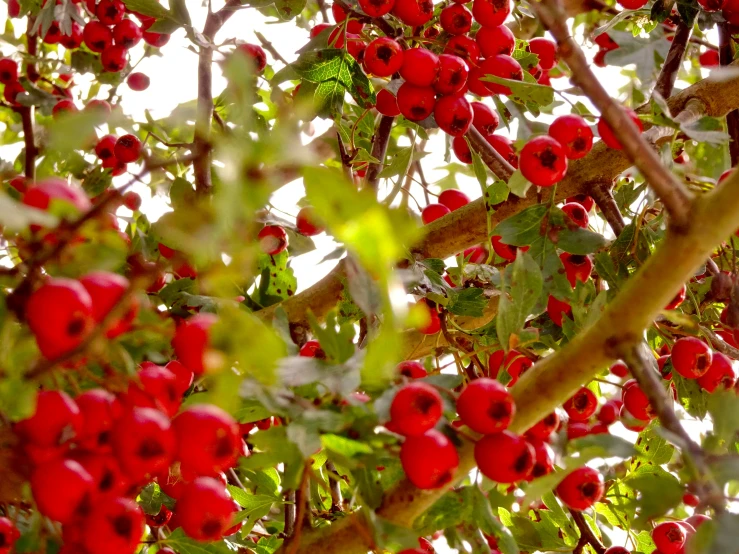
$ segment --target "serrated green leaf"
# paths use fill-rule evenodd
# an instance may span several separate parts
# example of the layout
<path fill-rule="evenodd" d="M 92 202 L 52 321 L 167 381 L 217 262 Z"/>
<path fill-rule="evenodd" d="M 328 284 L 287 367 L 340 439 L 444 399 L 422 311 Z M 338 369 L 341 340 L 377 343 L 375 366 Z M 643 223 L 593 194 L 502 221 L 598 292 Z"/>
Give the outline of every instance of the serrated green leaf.
<path fill-rule="evenodd" d="M 147 16 L 154 17 L 158 19 L 170 18 L 171 13 L 166 9 L 156 0 L 123 0 L 123 2 L 129 10 L 140 13 Z"/>
<path fill-rule="evenodd" d="M 200 542 L 185 536 L 184 532 L 181 527 L 174 531 L 164 540 L 159 543 L 164 546 L 168 546 L 180 554 L 228 554 L 232 552 L 223 541 L 207 543 Z"/>
<path fill-rule="evenodd" d="M 539 267 L 530 255 L 519 250 L 516 260 L 507 268 L 504 274 L 505 289 L 499 299 L 497 321 L 497 335 L 500 343 L 507 352 L 508 350 L 510 337 L 520 331 L 540 296 L 543 288 L 543 278 Z"/>

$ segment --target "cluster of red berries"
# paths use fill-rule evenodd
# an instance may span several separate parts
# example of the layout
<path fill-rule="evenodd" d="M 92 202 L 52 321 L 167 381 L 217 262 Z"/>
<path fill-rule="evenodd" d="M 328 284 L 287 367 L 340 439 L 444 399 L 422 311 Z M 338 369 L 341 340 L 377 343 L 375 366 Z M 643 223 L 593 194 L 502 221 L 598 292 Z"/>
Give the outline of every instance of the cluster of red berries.
<path fill-rule="evenodd" d="M 289 242 L 287 233 L 283 227 L 279 225 L 267 224 L 259 232 L 257 236 L 261 250 L 265 253 L 272 256 L 276 255 L 287 249 Z M 304 207 L 298 213 L 296 217 L 296 231 L 304 236 L 314 236 L 323 232 L 325 228 L 315 213 L 313 207 Z"/>
<path fill-rule="evenodd" d="M 143 150 L 143 146 L 140 140 L 134 134 L 127 134 L 120 137 L 116 137 L 112 135 L 106 135 L 100 138 L 95 147 L 95 153 L 101 161 L 104 168 L 111 169 L 113 177 L 119 175 L 126 171 L 127 164 L 137 161 L 140 157 Z"/>
<path fill-rule="evenodd" d="M 135 553 L 143 534 L 145 524 L 156 527 L 168 524 L 171 530 L 180 526 L 188 536 L 201 541 L 216 540 L 239 529 L 231 523 L 238 507 L 227 491 L 223 472 L 236 464 L 237 458 L 245 453 L 239 425 L 230 415 L 213 405 L 197 404 L 180 411 L 181 403 L 194 378 L 194 372 L 178 361 L 171 361 L 164 367 L 145 361 L 125 392 L 115 395 L 103 389 L 88 390 L 73 400 L 63 391 L 43 391 L 39 393 L 36 410 L 31 417 L 16 423 L 15 428 L 30 462 L 30 484 L 39 512 L 63 525 L 64 552 L 97 552 L 101 549 L 114 554 Z M 177 503 L 173 512 L 164 507 L 158 515 L 145 516 L 134 500 L 144 486 L 153 481 Z"/>

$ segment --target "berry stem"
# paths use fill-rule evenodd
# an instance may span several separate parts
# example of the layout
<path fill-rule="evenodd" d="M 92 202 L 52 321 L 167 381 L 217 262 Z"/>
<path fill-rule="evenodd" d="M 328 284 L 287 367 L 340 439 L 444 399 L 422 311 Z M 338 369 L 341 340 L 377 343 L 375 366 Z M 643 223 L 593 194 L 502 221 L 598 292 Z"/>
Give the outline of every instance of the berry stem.
<path fill-rule="evenodd" d="M 675 81 L 683 59 L 691 33 L 691 26 L 686 25 L 682 20 L 678 25 L 664 64 L 655 85 L 654 92 L 659 93 L 663 98 L 667 98 L 672 94 Z"/>
<path fill-rule="evenodd" d="M 394 117 L 390 116 L 382 116 L 379 123 L 373 139 L 373 145 L 371 154 L 375 159 L 379 160 L 379 163 L 373 163 L 368 166 L 366 177 L 366 185 L 370 188 L 376 190 L 379 183 L 379 175 L 383 167 L 392 128 Z"/>
<path fill-rule="evenodd" d="M 590 191 L 590 195 L 606 220 L 610 226 L 615 235 L 619 236 L 625 227 L 625 222 L 611 191 L 611 182 L 604 182 L 593 183 Z"/>

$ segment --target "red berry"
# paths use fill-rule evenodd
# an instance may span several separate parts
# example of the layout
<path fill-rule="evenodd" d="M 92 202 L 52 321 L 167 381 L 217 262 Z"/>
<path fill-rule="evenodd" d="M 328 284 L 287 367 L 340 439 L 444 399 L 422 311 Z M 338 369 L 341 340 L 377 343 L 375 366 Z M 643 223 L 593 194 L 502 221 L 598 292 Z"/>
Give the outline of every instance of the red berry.
<path fill-rule="evenodd" d="M 436 122 L 443 131 L 452 136 L 460 136 L 465 134 L 471 125 L 474 114 L 470 103 L 462 96 L 445 96 L 438 100 L 434 108 L 434 114 Z"/>
<path fill-rule="evenodd" d="M 136 211 L 140 208 L 142 201 L 140 196 L 135 192 L 131 191 L 127 191 L 123 196 L 123 202 L 126 208 L 130 209 L 132 211 Z"/>
<path fill-rule="evenodd" d="M 84 514 L 90 507 L 90 501 L 94 487 L 94 482 L 92 477 L 77 461 L 59 459 L 38 466 L 33 472 L 30 479 L 31 489 L 38 508 L 39 512 L 53 520 L 66 524 L 73 520 L 76 516 Z"/>
<path fill-rule="evenodd" d="M 473 7 L 473 15 L 475 20 L 484 27 L 496 27 L 502 25 L 511 12 L 511 4 L 510 0 L 474 0 Z"/>
<path fill-rule="evenodd" d="M 126 81 L 129 87 L 130 88 L 135 91 L 143 91 L 147 89 L 150 84 L 150 78 L 146 74 L 139 72 L 134 72 L 128 76 Z"/>
<path fill-rule="evenodd" d="M 592 148 L 593 140 L 593 133 L 590 127 L 587 123 L 581 116 L 574 114 L 559 116 L 551 125 L 549 129 L 549 135 L 559 142 L 564 149 L 566 156 L 570 159 L 578 159 L 583 157 L 589 153 Z"/>
<path fill-rule="evenodd" d="M 142 37 L 142 30 L 132 19 L 124 19 L 113 28 L 113 38 L 116 45 L 129 49 L 139 43 Z"/>
<path fill-rule="evenodd" d="M 619 419 L 626 429 L 636 432 L 640 432 L 644 430 L 647 426 L 649 422 L 648 420 L 641 420 L 636 418 L 627 410 L 625 406 L 622 406 L 619 415 Z"/>
<path fill-rule="evenodd" d="M 121 136 L 117 140 L 114 149 L 115 157 L 121 162 L 126 163 L 130 163 L 138 160 L 141 155 L 142 149 L 142 142 L 134 135 L 129 134 Z"/>
<path fill-rule="evenodd" d="M 421 217 L 424 224 L 427 224 L 438 219 L 451 212 L 451 210 L 446 206 L 442 204 L 434 204 L 436 203 L 427 205 L 422 211 Z"/>
<path fill-rule="evenodd" d="M 720 57 L 718 51 L 711 49 L 709 49 L 700 54 L 699 58 L 699 62 L 702 67 L 706 68 L 715 67 L 720 65 Z"/>
<path fill-rule="evenodd" d="M 85 521 L 85 532 L 82 537 L 85 548 L 90 552 L 97 552 L 102 550 L 110 554 L 130 554 L 136 551 L 145 529 L 145 518 L 140 506 L 134 501 L 123 497 L 101 503 Z"/>
<path fill-rule="evenodd" d="M 718 11 L 724 8 L 727 3 L 727 0 L 698 0 L 699 6 L 705 11 L 709 12 L 713 12 Z"/>
<path fill-rule="evenodd" d="M 401 112 L 406 118 L 412 121 L 420 121 L 425 119 L 430 116 L 434 109 L 436 102 L 436 96 L 433 88 L 429 87 L 418 87 L 405 82 L 399 89 L 397 95 L 398 105 Z"/>
<path fill-rule="evenodd" d="M 606 33 L 602 33 L 594 38 L 594 41 L 600 48 L 608 51 L 616 49 L 620 46 Z"/>
<path fill-rule="evenodd" d="M 116 157 L 114 152 L 117 139 L 112 135 L 107 135 L 100 138 L 95 148 L 96 155 L 103 161 Z"/>
<path fill-rule="evenodd" d="M 658 524 L 652 531 L 651 535 L 656 547 L 664 554 L 677 554 L 683 551 L 684 546 L 687 539 L 687 535 L 686 530 L 677 522 L 673 521 L 669 521 Z"/>
<path fill-rule="evenodd" d="M 8 18 L 16 18 L 20 16 L 20 4 L 18 0 L 8 0 Z"/>
<path fill-rule="evenodd" d="M 309 34 L 310 38 L 314 38 L 321 34 L 324 30 L 329 29 L 334 29 L 334 25 L 327 23 L 321 23 L 317 24 L 311 28 Z"/>
<path fill-rule="evenodd" d="M 551 295 L 550 294 L 547 304 L 547 313 L 554 324 L 561 327 L 565 316 L 571 316 L 572 312 L 572 308 L 570 304 Z"/>
<path fill-rule="evenodd" d="M 583 386 L 579 391 L 564 403 L 563 407 L 570 419 L 570 421 L 583 422 L 587 421 L 595 412 L 598 405 L 597 398 L 591 390 Z"/>
<path fill-rule="evenodd" d="M 43 391 L 38 394 L 36 406 L 34 413 L 31 417 L 17 423 L 16 430 L 23 439 L 41 447 L 57 446 L 66 443 L 79 435 L 82 429 L 83 423 L 79 407 L 64 391 Z"/>
<path fill-rule="evenodd" d="M 629 370 L 625 363 L 620 361 L 613 364 L 610 368 L 610 372 L 614 375 L 618 377 L 625 377 L 629 375 Z"/>
<path fill-rule="evenodd" d="M 583 194 L 579 194 L 568 198 L 564 201 L 567 203 L 578 203 L 584 207 L 587 212 L 589 212 L 594 208 L 595 203 L 592 197 Z"/>
<path fill-rule="evenodd" d="M 183 364 L 197 376 L 205 372 L 204 358 L 210 342 L 209 333 L 210 327 L 217 321 L 217 317 L 213 314 L 205 313 L 200 313 L 190 318 L 179 325 L 176 330 L 172 345 L 179 360 Z"/>
<path fill-rule="evenodd" d="M 687 288 L 684 284 L 674 298 L 665 306 L 664 310 L 671 310 L 676 308 L 680 306 L 684 301 L 686 297 Z"/>
<path fill-rule="evenodd" d="M 314 340 L 310 340 L 305 343 L 301 348 L 298 354 L 303 357 L 309 357 L 321 359 L 326 359 L 326 355 L 320 345 L 319 341 Z"/>
<path fill-rule="evenodd" d="M 12 550 L 14 544 L 20 537 L 20 533 L 11 520 L 6 517 L 0 517 L 0 552 L 7 554 Z"/>
<path fill-rule="evenodd" d="M 179 414 L 173 421 L 173 426 L 178 446 L 177 457 L 184 469 L 199 475 L 212 476 L 234 466 L 241 450 L 241 434 L 237 422 L 226 412 L 216 406 L 207 404 L 193 406 Z"/>
<path fill-rule="evenodd" d="M 112 454 L 107 453 L 85 452 L 77 449 L 72 452 L 72 459 L 80 464 L 92 477 L 95 485 L 96 503 L 100 504 L 100 498 L 107 499 L 125 494 L 131 486 L 130 481 L 124 476 L 120 467 L 116 459 Z"/>
<path fill-rule="evenodd" d="M 552 449 L 545 441 L 538 439 L 529 439 L 529 443 L 533 446 L 535 454 L 534 457 L 535 462 L 529 477 L 529 481 L 549 474 L 554 470 L 554 454 Z"/>
<path fill-rule="evenodd" d="M 142 407 L 158 409 L 170 416 L 174 416 L 179 409 L 182 399 L 176 377 L 173 372 L 164 367 L 145 361 L 135 377 L 129 384 L 125 402 L 128 407 Z"/>
<path fill-rule="evenodd" d="M 432 0 L 395 0 L 395 2 L 392 13 L 405 24 L 414 27 L 421 26 L 428 22 L 433 16 L 434 5 Z"/>
<path fill-rule="evenodd" d="M 474 456 L 479 469 L 485 477 L 499 483 L 513 483 L 524 480 L 528 477 L 533 468 L 535 460 L 535 451 L 533 446 L 525 439 L 508 431 L 504 431 L 499 433 L 485 436 L 475 444 Z"/>
<path fill-rule="evenodd" d="M 16 81 L 11 81 L 5 85 L 3 93 L 4 99 L 13 106 L 17 106 L 21 105 L 17 102 L 17 96 L 26 92 L 23 86 L 20 82 Z"/>
<path fill-rule="evenodd" d="M 637 384 L 636 380 L 632 379 L 625 383 L 622 392 L 623 407 L 634 417 L 643 421 L 649 421 L 655 417 L 654 413 L 648 398 L 641 388 Z"/>
<path fill-rule="evenodd" d="M 463 35 L 470 31 L 472 23 L 472 14 L 467 8 L 460 4 L 454 4 L 442 10 L 440 14 L 440 22 L 442 29 L 451 35 Z"/>
<path fill-rule="evenodd" d="M 575 255 L 567 253 L 559 255 L 564 267 L 566 276 L 570 284 L 574 289 L 578 280 L 584 283 L 588 280 L 593 269 L 593 263 L 589 256 L 581 255 Z"/>
<path fill-rule="evenodd" d="M 641 8 L 647 4 L 649 0 L 618 0 L 618 3 L 624 8 L 630 10 L 636 10 Z"/>
<path fill-rule="evenodd" d="M 18 75 L 18 66 L 16 62 L 8 58 L 0 59 L 0 83 L 7 84 L 12 82 L 17 81 Z"/>
<path fill-rule="evenodd" d="M 485 104 L 481 102 L 472 102 L 471 104 L 474 114 L 473 125 L 479 132 L 485 136 L 493 134 L 499 125 L 499 119 L 498 114 Z"/>
<path fill-rule="evenodd" d="M 480 378 L 467 385 L 460 395 L 457 400 L 457 411 L 463 423 L 475 431 L 482 434 L 491 434 L 506 430 L 515 414 L 515 407 L 513 399 L 509 391 L 497 381 L 487 378 Z"/>
<path fill-rule="evenodd" d="M 497 135 L 493 134 L 486 137 L 487 142 L 507 161 L 515 168 L 518 168 L 519 164 L 518 156 L 513 148 L 513 144 L 511 140 L 501 135 Z"/>
<path fill-rule="evenodd" d="M 491 239 L 491 243 L 494 251 L 497 255 L 505 260 L 512 261 L 516 259 L 518 248 L 514 246 L 508 245 L 501 242 L 502 237 L 498 236 L 492 236 Z"/>
<path fill-rule="evenodd" d="M 121 407 L 114 395 L 102 389 L 93 389 L 83 393 L 75 399 L 80 411 L 82 423 L 78 436 L 78 445 L 83 448 L 99 452 L 106 452 L 110 451 L 111 432 L 115 422 L 121 416 Z"/>
<path fill-rule="evenodd" d="M 438 312 L 435 307 L 430 305 L 425 301 L 419 301 L 417 305 L 428 313 L 429 319 L 428 323 L 422 327 L 418 329 L 422 334 L 430 335 L 438 333 L 440 330 L 440 322 Z"/>
<path fill-rule="evenodd" d="M 587 212 L 581 204 L 577 203 L 563 205 L 562 210 L 567 216 L 570 221 L 571 221 L 576 225 L 582 228 L 587 228 L 589 223 L 589 217 Z"/>
<path fill-rule="evenodd" d="M 194 377 L 193 372 L 180 362 L 176 360 L 172 360 L 166 364 L 166 368 L 175 375 L 175 384 L 177 392 L 181 397 L 189 389 L 192 384 Z"/>
<path fill-rule="evenodd" d="M 597 127 L 600 137 L 608 147 L 618 150 L 622 150 L 622 145 L 605 119 L 601 116 L 598 122 Z M 643 130 L 643 126 L 637 114 L 633 110 L 626 108 L 623 109 L 637 127 L 640 132 Z"/>
<path fill-rule="evenodd" d="M 710 393 L 722 386 L 727 389 L 731 389 L 734 385 L 736 380 L 736 375 L 730 359 L 720 352 L 714 352 L 712 356 L 712 361 L 707 372 L 696 380 L 700 387 Z"/>
<path fill-rule="evenodd" d="M 697 507 L 700 503 L 700 499 L 695 495 L 691 493 L 685 493 L 682 498 L 683 503 L 688 506 L 693 507 Z"/>
<path fill-rule="evenodd" d="M 702 524 L 706 522 L 711 521 L 711 518 L 705 515 L 701 514 L 695 514 L 689 517 L 684 521 L 689 524 L 694 527 L 693 528 L 697 530 Z"/>
<path fill-rule="evenodd" d="M 345 21 L 348 15 L 346 11 L 339 4 L 333 3 L 331 7 L 332 14 L 336 23 L 341 23 Z M 347 26 L 348 33 L 356 34 L 361 33 L 365 25 L 355 19 L 351 19 Z M 380 16 L 369 14 L 365 9 L 365 13 L 374 17 L 380 17 Z M 360 5 L 364 9 L 360 1 Z"/>
<path fill-rule="evenodd" d="M 260 231 L 257 236 L 261 250 L 268 255 L 273 256 L 283 252 L 288 247 L 288 237 L 286 231 L 281 226 L 275 225 L 265 225 Z"/>
<path fill-rule="evenodd" d="M 376 108 L 379 113 L 386 116 L 393 117 L 400 115 L 400 108 L 399 110 L 397 99 L 395 95 L 386 89 L 381 89 L 377 94 Z"/>
<path fill-rule="evenodd" d="M 422 48 L 416 48 L 407 50 L 403 53 L 403 62 L 400 68 L 400 75 L 406 82 L 419 87 L 430 87 L 437 79 L 440 67 L 440 62 L 438 56 L 429 50 Z"/>
<path fill-rule="evenodd" d="M 479 264 L 484 263 L 487 259 L 488 255 L 488 251 L 484 248 L 480 246 L 474 246 L 467 249 L 463 252 L 463 257 L 468 263 Z"/>
<path fill-rule="evenodd" d="M 181 496 L 178 500 L 176 514 L 178 520 L 186 534 L 197 541 L 211 541 L 220 539 L 226 530 L 230 528 L 236 508 L 223 483 L 211 477 L 199 477 L 191 483 L 186 485 Z"/>
<path fill-rule="evenodd" d="M 487 58 L 496 55 L 512 55 L 515 48 L 515 37 L 512 31 L 505 25 L 501 25 L 496 27 L 481 27 L 476 34 L 475 39 L 483 56 Z"/>
<path fill-rule="evenodd" d="M 94 52 L 101 53 L 110 47 L 113 42 L 113 35 L 108 27 L 97 21 L 90 21 L 85 26 L 83 30 L 83 38 L 85 43 L 90 50 Z"/>
<path fill-rule="evenodd" d="M 523 69 L 517 60 L 507 55 L 500 54 L 488 57 L 485 61 L 480 64 L 480 69 L 483 75 L 490 75 L 505 79 L 523 81 Z M 511 89 L 507 86 L 491 82 L 485 82 L 485 86 L 494 94 L 511 95 Z M 475 0 L 475 5 L 481 1 L 485 2 L 488 0 Z"/>
<path fill-rule="evenodd" d="M 538 439 L 545 441 L 548 441 L 552 433 L 556 431 L 560 424 L 560 418 L 556 412 L 553 412 L 547 416 L 532 427 L 526 432 L 526 437 Z"/>
<path fill-rule="evenodd" d="M 586 466 L 576 469 L 566 477 L 556 488 L 556 493 L 565 505 L 574 510 L 581 511 L 589 508 L 601 498 L 604 492 L 604 481 L 602 475 L 596 470 Z"/>
<path fill-rule="evenodd" d="M 434 89 L 440 94 L 446 96 L 459 94 L 465 92 L 469 75 L 469 70 L 466 62 L 458 56 L 449 54 L 441 54 L 439 57 L 439 64 L 438 77 L 433 84 Z"/>
<path fill-rule="evenodd" d="M 432 428 L 423 435 L 407 437 L 401 447 L 400 460 L 407 477 L 415 486 L 421 489 L 437 489 L 443 487 L 452 481 L 455 472 L 459 464 L 458 454 L 452 442 L 443 434 Z"/>
<path fill-rule="evenodd" d="M 390 408 L 390 416 L 393 430 L 405 436 L 418 436 L 433 428 L 441 418 L 443 407 L 441 397 L 433 386 L 420 382 L 404 385 L 395 396 Z"/>
<path fill-rule="evenodd" d="M 136 482 L 166 469 L 173 461 L 176 448 L 175 436 L 171 428 L 169 419 L 160 411 L 150 408 L 133 408 L 120 418 L 114 427 L 112 434 L 112 440 L 115 455 L 122 469 L 126 475 Z"/>
<path fill-rule="evenodd" d="M 92 329 L 94 324 L 92 299 L 80 282 L 64 278 L 50 278 L 30 296 L 26 306 L 26 317 L 41 352 L 47 358 L 52 359 L 68 352 L 79 346 Z"/>
<path fill-rule="evenodd" d="M 490 375 L 491 378 L 497 378 L 501 369 L 506 369 L 511 379 L 507 386 L 511 387 L 515 385 L 519 377 L 528 369 L 533 366 L 533 361 L 515 350 L 511 350 L 504 358 L 501 351 L 497 351 L 490 355 L 488 362 Z"/>
<path fill-rule="evenodd" d="M 170 34 L 163 34 L 152 32 L 145 31 L 142 33 L 142 37 L 146 43 L 152 46 L 159 48 L 167 44 L 170 38 Z"/>
<path fill-rule="evenodd" d="M 92 272 L 82 277 L 80 281 L 92 298 L 93 318 L 96 323 L 101 323 L 110 311 L 114 309 L 129 287 L 129 281 L 124 277 L 113 273 L 99 271 L 101 272 Z M 132 322 L 138 311 L 138 302 L 129 301 L 130 309 L 115 321 L 109 321 L 105 337 L 114 338 L 129 330 Z"/>
<path fill-rule="evenodd" d="M 104 70 L 110 72 L 120 72 L 126 67 L 127 59 L 126 60 L 127 50 L 121 46 L 117 46 L 108 46 L 101 54 L 100 60 Z"/>
<path fill-rule="evenodd" d="M 439 197 L 439 202 L 453 211 L 458 209 L 470 203 L 470 198 L 461 191 L 453 189 L 449 189 L 442 192 Z"/>
<path fill-rule="evenodd" d="M 382 17 L 391 11 L 395 4 L 395 0 L 359 0 L 359 4 L 362 10 L 365 13 L 371 17 Z"/>
<path fill-rule="evenodd" d="M 44 179 L 28 187 L 23 199 L 23 204 L 46 211 L 53 207 L 53 204 L 57 204 L 61 202 L 65 202 L 65 212 L 69 213 L 69 208 L 73 208 L 78 214 L 87 211 L 91 206 L 90 201 L 82 189 L 71 185 L 61 179 L 52 177 Z"/>
<path fill-rule="evenodd" d="M 267 64 L 266 52 L 263 50 L 261 46 L 253 44 L 240 44 L 236 50 L 239 52 L 246 55 L 247 59 L 253 63 L 256 73 L 261 73 L 265 68 Z"/>
<path fill-rule="evenodd" d="M 125 13 L 125 5 L 119 0 L 101 0 L 97 5 L 95 12 L 98 19 L 101 23 L 107 26 L 112 26 L 121 22 Z"/>
<path fill-rule="evenodd" d="M 616 399 L 611 399 L 604 404 L 600 409 L 597 416 L 598 421 L 606 425 L 610 425 L 618 421 L 622 403 Z"/>
<path fill-rule="evenodd" d="M 538 136 L 529 140 L 523 148 L 521 152 L 519 164 L 524 177 L 535 185 L 545 187 L 551 186 L 562 180 L 567 170 L 567 159 L 563 148 L 554 138 L 547 136 Z M 581 206 L 577 205 L 579 209 L 584 211 Z"/>
<path fill-rule="evenodd" d="M 574 440 L 586 436 L 590 433 L 590 429 L 587 423 L 585 422 L 570 421 L 567 425 L 567 440 Z"/>
<path fill-rule="evenodd" d="M 465 35 L 460 35 L 450 38 L 445 47 L 444 52 L 445 54 L 458 56 L 472 65 L 476 65 L 480 55 L 480 49 L 476 42 L 471 38 Z"/>
<path fill-rule="evenodd" d="M 397 365 L 398 372 L 403 376 L 408 378 L 415 379 L 421 378 L 427 376 L 427 373 L 424 367 L 420 362 L 416 361 L 404 361 Z"/>
<path fill-rule="evenodd" d="M 533 38 L 529 41 L 528 50 L 532 53 L 537 55 L 539 59 L 539 65 L 542 69 L 547 71 L 552 69 L 558 62 L 557 45 L 551 40 L 541 37 Z"/>
<path fill-rule="evenodd" d="M 111 105 L 107 101 L 103 100 L 94 99 L 89 101 L 85 107 L 85 111 L 92 111 L 96 110 L 102 113 L 106 114 L 110 114 L 112 110 Z"/>
<path fill-rule="evenodd" d="M 298 213 L 296 217 L 296 228 L 299 233 L 305 236 L 314 236 L 322 233 L 326 228 L 318 222 L 313 208 L 309 207 L 303 207 Z"/>
<path fill-rule="evenodd" d="M 631 554 L 631 551 L 623 547 L 619 546 L 611 546 L 605 550 L 604 554 Z"/>
<path fill-rule="evenodd" d="M 469 145 L 466 140 L 464 136 L 458 136 L 453 138 L 452 143 L 452 148 L 457 159 L 461 162 L 467 164 L 472 164 L 472 156 Z"/>
<path fill-rule="evenodd" d="M 25 176 L 20 175 L 11 179 L 8 184 L 17 191 L 24 195 L 28 188 L 28 180 Z"/>
<path fill-rule="evenodd" d="M 690 379 L 696 379 L 706 374 L 711 366 L 713 353 L 711 349 L 706 343 L 695 337 L 682 337 L 676 341 L 672 349 L 671 358 L 673 366 L 678 373 L 685 378 Z"/>
<path fill-rule="evenodd" d="M 399 71 L 403 64 L 404 54 L 402 47 L 395 40 L 386 37 L 382 37 L 373 40 L 367 46 L 363 61 L 365 69 L 370 73 L 380 77 L 388 77 Z"/>

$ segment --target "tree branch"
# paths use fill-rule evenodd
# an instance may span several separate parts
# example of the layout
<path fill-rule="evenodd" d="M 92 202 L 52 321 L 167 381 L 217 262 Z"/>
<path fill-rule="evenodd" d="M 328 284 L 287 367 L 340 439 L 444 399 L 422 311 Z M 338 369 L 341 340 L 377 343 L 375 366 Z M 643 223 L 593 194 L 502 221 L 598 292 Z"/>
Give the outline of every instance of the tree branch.
<path fill-rule="evenodd" d="M 673 401 L 665 389 L 656 367 L 656 362 L 653 357 L 649 356 L 649 347 L 642 341 L 631 345 L 624 344 L 621 349 L 621 355 L 642 390 L 646 395 L 663 428 L 675 436 L 677 440 L 671 441 L 681 448 L 686 465 L 693 471 L 696 490 L 704 503 L 711 506 L 718 513 L 724 511 L 726 502 L 723 493 L 713 479 L 702 448 L 692 440 L 681 424 L 673 409 Z"/>
<path fill-rule="evenodd" d="M 370 164 L 367 170 L 366 177 L 366 185 L 371 188 L 376 190 L 379 182 L 379 175 L 384 165 L 387 149 L 394 120 L 394 116 L 382 116 L 375 133 L 371 155 L 380 162 Z"/>
<path fill-rule="evenodd" d="M 490 145 L 482 134 L 472 125 L 466 135 L 472 148 L 478 153 L 485 164 L 498 179 L 508 182 L 511 176 L 515 172 L 515 168 L 506 160 Z"/>
<path fill-rule="evenodd" d="M 708 337 L 713 348 L 735 360 L 739 360 L 739 350 L 721 339 L 716 333 L 704 326 L 700 326 L 701 333 Z"/>
<path fill-rule="evenodd" d="M 580 532 L 581 540 L 590 545 L 597 554 L 602 554 L 607 550 L 604 546 L 593 533 L 586 520 L 581 512 L 569 509 L 570 513 Z"/>
<path fill-rule="evenodd" d="M 729 146 L 730 158 L 732 167 L 736 167 L 739 162 L 739 110 L 734 109 L 726 115 L 727 129 L 731 139 Z M 731 64 L 734 56 L 732 44 L 733 38 L 727 22 L 719 24 L 719 37 L 720 45 L 719 49 L 720 65 L 725 66 Z"/>
<path fill-rule="evenodd" d="M 672 93 L 675 82 L 685 53 L 692 29 L 681 20 L 678 25 L 665 61 L 655 85 L 654 92 L 658 93 L 664 98 L 669 97 Z"/>
<path fill-rule="evenodd" d="M 671 219 L 671 224 L 678 229 L 685 228 L 690 222 L 690 201 L 692 196 L 688 189 L 665 168 L 657 154 L 642 137 L 639 130 L 621 106 L 613 100 L 593 73 L 582 51 L 573 38 L 566 24 L 565 15 L 558 0 L 544 0 L 530 4 L 541 22 L 550 32 L 558 44 L 560 56 L 571 69 L 573 83 L 578 85 L 599 110 L 623 146 L 623 150 L 638 169 L 663 203 Z"/>
<path fill-rule="evenodd" d="M 613 231 L 616 236 L 619 236 L 625 227 L 625 222 L 611 191 L 611 181 L 594 183 L 590 190 L 590 195 Z"/>
<path fill-rule="evenodd" d="M 212 178 L 211 171 L 212 161 L 210 143 L 212 116 L 214 108 L 212 92 L 212 79 L 213 47 L 209 44 L 200 46 L 198 65 L 198 89 L 197 112 L 193 145 L 193 152 L 197 157 L 194 163 L 195 185 L 196 191 L 200 193 L 208 193 L 212 187 Z M 225 23 L 241 5 L 240 0 L 229 0 L 218 12 L 209 12 L 205 22 L 202 35 L 205 40 L 212 43 L 217 33 Z"/>

